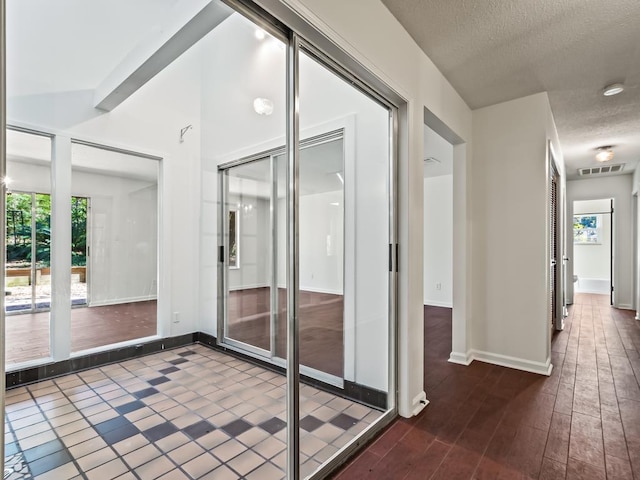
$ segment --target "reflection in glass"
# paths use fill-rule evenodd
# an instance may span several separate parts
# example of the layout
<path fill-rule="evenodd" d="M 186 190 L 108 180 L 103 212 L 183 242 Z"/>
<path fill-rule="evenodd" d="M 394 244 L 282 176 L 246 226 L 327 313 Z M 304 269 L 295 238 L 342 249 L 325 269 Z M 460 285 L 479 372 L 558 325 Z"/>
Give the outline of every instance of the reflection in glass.
<path fill-rule="evenodd" d="M 158 176 L 159 160 L 73 143 L 72 148 L 71 255 L 71 302 L 74 307 L 71 314 L 71 351 L 76 352 L 135 339 L 157 335 L 157 255 L 158 233 Z"/>

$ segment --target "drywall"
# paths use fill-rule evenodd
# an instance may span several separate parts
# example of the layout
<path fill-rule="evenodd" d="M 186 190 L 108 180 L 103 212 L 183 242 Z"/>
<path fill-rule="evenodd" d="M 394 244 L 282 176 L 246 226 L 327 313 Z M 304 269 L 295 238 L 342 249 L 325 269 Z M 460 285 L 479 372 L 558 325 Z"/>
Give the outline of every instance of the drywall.
<path fill-rule="evenodd" d="M 453 237 L 453 179 L 452 175 L 424 178 L 424 304 L 452 308 L 452 257 Z"/>
<path fill-rule="evenodd" d="M 550 109 L 547 94 L 538 94 L 474 111 L 473 135 L 474 165 L 473 199 L 474 237 L 473 295 L 474 301 L 473 344 L 476 358 L 540 373 L 549 373 L 550 366 L 548 310 L 549 300 L 549 237 L 547 144 L 552 132 L 548 132 Z"/>
<path fill-rule="evenodd" d="M 577 201 L 573 203 L 573 214 L 596 214 L 598 221 L 599 239 L 598 243 L 590 244 L 574 243 L 573 264 L 573 273 L 578 276 L 578 281 L 574 283 L 574 291 L 584 293 L 609 294 L 611 271 L 611 217 L 608 213 L 610 209 L 610 198 L 601 200 Z"/>
<path fill-rule="evenodd" d="M 632 175 L 622 175 L 582 180 L 567 181 L 567 199 L 568 219 L 572 219 L 574 201 L 591 200 L 606 198 L 613 198 L 614 202 L 613 237 L 614 259 L 614 275 L 613 279 L 614 293 L 614 307 L 632 309 L 634 302 L 633 296 L 634 278 L 633 214 Z M 568 281 L 567 290 L 567 298 L 569 304 L 573 303 L 574 284 Z M 575 248 L 572 242 L 568 242 L 567 254 L 570 259 L 574 257 Z M 567 235 L 572 235 L 572 220 L 566 223 Z M 574 270 L 574 262 L 570 260 L 568 265 L 569 273 L 572 277 Z"/>

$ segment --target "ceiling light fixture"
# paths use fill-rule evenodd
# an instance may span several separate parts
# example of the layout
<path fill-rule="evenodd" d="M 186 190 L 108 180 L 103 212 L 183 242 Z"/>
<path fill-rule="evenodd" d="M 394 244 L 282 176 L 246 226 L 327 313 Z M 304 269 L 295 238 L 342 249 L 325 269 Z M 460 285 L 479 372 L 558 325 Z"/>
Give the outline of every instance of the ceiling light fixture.
<path fill-rule="evenodd" d="M 265 115 L 267 116 L 273 114 L 274 106 L 272 101 L 266 98 L 261 98 L 259 97 L 253 100 L 253 107 L 255 112 L 260 115 Z"/>
<path fill-rule="evenodd" d="M 255 30 L 255 37 L 256 39 L 261 41 L 265 39 L 266 37 L 266 32 L 263 30 L 259 28 Z"/>
<path fill-rule="evenodd" d="M 624 85 L 620 83 L 614 83 L 616 84 L 612 84 L 605 87 L 602 92 L 604 96 L 613 96 L 618 94 L 624 91 Z"/>
<path fill-rule="evenodd" d="M 613 151 L 612 146 L 604 146 L 597 148 L 596 160 L 600 162 L 606 162 L 612 160 L 614 156 L 614 152 Z"/>

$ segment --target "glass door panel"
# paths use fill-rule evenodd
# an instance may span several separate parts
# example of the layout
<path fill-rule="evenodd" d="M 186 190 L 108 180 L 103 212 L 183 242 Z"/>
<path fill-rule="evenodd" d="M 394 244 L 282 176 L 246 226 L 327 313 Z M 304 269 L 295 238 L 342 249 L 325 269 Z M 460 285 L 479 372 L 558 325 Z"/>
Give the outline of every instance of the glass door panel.
<path fill-rule="evenodd" d="M 33 217 L 33 198 L 32 193 L 8 192 L 6 196 L 6 261 L 5 280 L 6 284 L 5 303 L 7 312 L 21 312 L 34 310 L 34 282 L 32 265 L 33 251 L 32 231 Z"/>
<path fill-rule="evenodd" d="M 35 209 L 34 223 L 35 225 L 33 240 L 35 247 L 35 279 L 34 283 L 35 289 L 35 310 L 46 310 L 50 308 L 51 304 L 51 259 L 50 255 L 51 235 L 51 196 L 48 194 L 33 194 Z"/>
<path fill-rule="evenodd" d="M 225 202 L 224 217 L 226 221 L 225 247 L 227 267 L 226 296 L 227 300 L 224 332 L 225 342 L 240 343 L 243 348 L 248 348 L 266 356 L 270 356 L 272 347 L 272 303 L 275 290 L 272 262 L 274 256 L 272 250 L 272 202 L 271 197 L 273 184 L 271 171 L 272 166 L 271 157 L 261 159 L 230 168 L 225 173 Z"/>
<path fill-rule="evenodd" d="M 71 257 L 71 304 L 79 308 L 71 309 L 71 352 L 76 352 L 157 335 L 158 227 L 159 190 L 158 183 L 160 160 L 100 146 L 93 146 L 73 142 L 71 152 L 71 244 L 69 253 Z"/>
<path fill-rule="evenodd" d="M 342 389 L 341 395 L 333 397 L 311 385 L 302 385 L 299 394 L 300 478 L 311 476 L 320 469 L 329 457 L 357 438 L 393 407 L 389 376 L 391 318 L 389 305 L 390 293 L 389 246 L 391 242 L 390 111 L 341 78 L 313 57 L 301 50 L 299 83 L 301 148 L 299 159 L 299 361 L 301 374 L 313 376 Z"/>
<path fill-rule="evenodd" d="M 51 139 L 45 136 L 7 129 L 7 174 L 4 180 L 7 187 L 6 201 L 5 298 L 6 323 L 5 327 L 6 349 L 6 363 L 8 367 L 25 362 L 50 357 L 50 340 L 49 315 L 48 310 L 50 306 L 50 243 Z"/>

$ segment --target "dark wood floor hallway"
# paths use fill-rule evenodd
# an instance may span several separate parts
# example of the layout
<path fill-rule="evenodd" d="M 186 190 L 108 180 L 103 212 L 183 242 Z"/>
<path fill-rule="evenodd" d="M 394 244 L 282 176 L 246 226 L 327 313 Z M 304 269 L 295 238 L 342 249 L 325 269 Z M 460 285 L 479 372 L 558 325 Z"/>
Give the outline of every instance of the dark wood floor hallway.
<path fill-rule="evenodd" d="M 635 320 L 632 311 L 614 309 L 608 305 L 608 296 L 579 294 L 570 308 L 565 330 L 555 335 L 552 344 L 553 374 L 547 377 L 476 362 L 467 367 L 447 363 L 451 342 L 450 310 L 425 306 L 425 385 L 430 404 L 418 417 L 396 420 L 384 433 L 333 477 L 342 480 L 371 479 L 441 479 L 446 480 L 469 479 L 581 479 L 640 479 L 640 323 Z"/>

